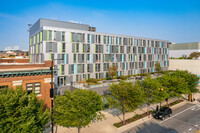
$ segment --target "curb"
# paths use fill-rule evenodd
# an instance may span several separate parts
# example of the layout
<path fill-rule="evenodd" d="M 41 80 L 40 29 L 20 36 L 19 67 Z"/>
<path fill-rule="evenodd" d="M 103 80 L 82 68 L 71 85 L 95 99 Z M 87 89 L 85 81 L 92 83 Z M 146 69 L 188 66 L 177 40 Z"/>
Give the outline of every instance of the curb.
<path fill-rule="evenodd" d="M 188 102 L 184 100 L 183 102 L 177 104 L 170 107 L 172 109 L 178 108 L 178 107 L 182 106 Z"/>
<path fill-rule="evenodd" d="M 151 119 L 152 119 L 151 115 L 149 119 L 149 116 L 147 116 L 143 118 L 130 123 L 119 128 L 117 128 L 118 132 L 119 133 L 126 131 L 138 125 L 150 120 Z"/>
<path fill-rule="evenodd" d="M 152 117 L 151 115 L 149 119 L 149 116 L 147 116 L 143 118 L 135 121 L 133 122 L 123 126 L 119 128 L 117 128 L 118 132 L 119 133 L 126 131 L 138 125 L 146 122 L 152 119 Z M 184 100 L 183 102 L 177 104 L 170 107 L 170 108 L 174 109 L 179 107 L 182 106 L 188 102 Z"/>

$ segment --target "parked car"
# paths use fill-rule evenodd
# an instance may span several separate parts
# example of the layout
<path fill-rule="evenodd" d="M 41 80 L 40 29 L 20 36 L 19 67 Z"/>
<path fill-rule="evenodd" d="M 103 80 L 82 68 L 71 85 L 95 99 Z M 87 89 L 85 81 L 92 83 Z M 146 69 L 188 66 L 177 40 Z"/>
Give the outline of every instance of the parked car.
<path fill-rule="evenodd" d="M 168 107 L 162 107 L 160 110 L 152 114 L 154 118 L 164 120 L 166 116 L 170 117 L 172 114 L 172 109 Z"/>

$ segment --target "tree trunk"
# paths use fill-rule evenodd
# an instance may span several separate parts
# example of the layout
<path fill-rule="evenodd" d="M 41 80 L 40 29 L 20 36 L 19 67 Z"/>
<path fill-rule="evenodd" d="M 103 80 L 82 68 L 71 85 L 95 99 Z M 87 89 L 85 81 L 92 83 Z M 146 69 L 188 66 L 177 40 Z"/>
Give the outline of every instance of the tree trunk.
<path fill-rule="evenodd" d="M 81 130 L 80 132 L 81 128 L 79 126 L 78 129 L 78 133 L 81 133 Z"/>
<path fill-rule="evenodd" d="M 180 100 L 178 96 L 178 98 L 178 103 Z"/>
<path fill-rule="evenodd" d="M 149 104 L 147 107 L 147 114 L 150 115 L 149 108 Z"/>
<path fill-rule="evenodd" d="M 161 101 L 160 103 L 160 110 L 161 108 Z"/>
<path fill-rule="evenodd" d="M 125 113 L 123 113 L 123 124 L 125 124 Z"/>

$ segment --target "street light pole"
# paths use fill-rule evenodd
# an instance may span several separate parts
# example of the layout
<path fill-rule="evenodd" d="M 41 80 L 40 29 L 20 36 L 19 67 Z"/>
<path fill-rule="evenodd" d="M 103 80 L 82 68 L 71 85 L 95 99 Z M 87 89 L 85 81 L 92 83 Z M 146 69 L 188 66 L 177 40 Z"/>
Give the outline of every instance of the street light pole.
<path fill-rule="evenodd" d="M 53 60 L 52 58 L 50 70 L 51 70 L 51 87 L 50 91 L 51 105 L 51 122 L 52 130 L 51 128 L 52 132 L 53 133 L 54 128 L 53 117 L 53 107 L 54 93 L 54 88 L 53 83 L 54 85 L 53 78 L 53 62 L 54 64 Z"/>
<path fill-rule="evenodd" d="M 51 124 L 52 128 L 51 126 L 52 133 L 53 133 L 54 129 L 53 115 L 54 113 L 53 106 L 54 108 L 53 102 L 54 104 L 54 83 L 53 79 L 54 71 L 53 73 L 54 67 L 53 69 L 54 65 L 54 60 L 64 60 L 62 59 L 52 59 L 51 62 L 51 68 L 50 66 L 51 74 L 51 86 L 50 91 L 51 105 Z"/>

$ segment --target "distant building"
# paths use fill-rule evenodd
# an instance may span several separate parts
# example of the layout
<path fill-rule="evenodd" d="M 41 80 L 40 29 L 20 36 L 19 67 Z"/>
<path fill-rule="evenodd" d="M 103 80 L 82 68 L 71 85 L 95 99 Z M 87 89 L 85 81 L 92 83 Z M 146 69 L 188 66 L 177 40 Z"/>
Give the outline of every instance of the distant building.
<path fill-rule="evenodd" d="M 184 43 L 170 44 L 169 47 L 169 57 L 173 57 L 177 58 L 182 57 L 189 57 L 190 54 L 194 52 L 200 52 L 200 42 L 194 42 L 192 43 Z"/>
<path fill-rule="evenodd" d="M 50 93 L 51 83 L 50 85 L 51 79 L 51 70 L 50 72 L 51 61 L 45 61 L 44 63 L 40 64 L 31 64 L 26 62 L 29 62 L 29 59 L 0 59 L 0 90 L 4 88 L 11 88 L 11 87 L 15 89 L 18 86 L 22 86 L 24 90 L 26 90 L 29 92 L 27 93 L 35 92 L 37 95 L 38 99 L 43 99 L 46 106 L 47 105 L 49 108 L 51 104 Z"/>

